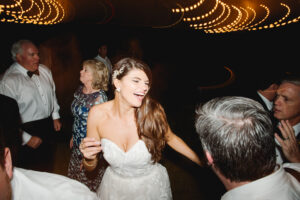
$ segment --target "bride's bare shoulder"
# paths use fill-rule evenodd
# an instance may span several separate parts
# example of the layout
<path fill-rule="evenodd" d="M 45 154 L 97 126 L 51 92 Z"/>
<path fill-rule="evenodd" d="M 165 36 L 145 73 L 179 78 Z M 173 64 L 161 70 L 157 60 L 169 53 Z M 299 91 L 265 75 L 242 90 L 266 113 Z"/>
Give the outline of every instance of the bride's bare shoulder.
<path fill-rule="evenodd" d="M 95 105 L 94 105 L 90 110 L 88 115 L 91 116 L 89 115 L 93 116 L 102 117 L 110 113 L 109 112 L 109 111 L 112 105 L 112 101 L 108 101 L 101 104 Z"/>

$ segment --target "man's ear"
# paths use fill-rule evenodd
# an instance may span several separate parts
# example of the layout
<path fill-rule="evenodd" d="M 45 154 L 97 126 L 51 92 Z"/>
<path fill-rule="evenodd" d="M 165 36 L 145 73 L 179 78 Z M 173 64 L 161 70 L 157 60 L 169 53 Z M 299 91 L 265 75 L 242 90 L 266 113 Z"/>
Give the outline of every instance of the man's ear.
<path fill-rule="evenodd" d="M 208 151 L 205 151 L 205 153 L 208 163 L 208 165 L 213 165 L 213 159 L 211 155 Z"/>
<path fill-rule="evenodd" d="M 12 178 L 13 174 L 13 169 L 12 162 L 11 153 L 9 148 L 5 148 L 4 151 L 4 167 L 7 174 L 10 179 Z"/>
<path fill-rule="evenodd" d="M 19 63 L 20 59 L 21 55 L 22 54 L 18 53 L 16 55 L 16 61 L 18 61 Z"/>

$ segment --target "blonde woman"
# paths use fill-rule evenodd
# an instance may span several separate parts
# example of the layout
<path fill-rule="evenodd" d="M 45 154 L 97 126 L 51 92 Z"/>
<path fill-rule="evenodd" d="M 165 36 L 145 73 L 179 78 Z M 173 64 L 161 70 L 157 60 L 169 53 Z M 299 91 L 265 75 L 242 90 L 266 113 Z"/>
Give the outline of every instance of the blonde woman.
<path fill-rule="evenodd" d="M 87 123 L 88 113 L 91 107 L 97 104 L 100 104 L 107 101 L 107 97 L 106 92 L 108 88 L 108 83 L 109 77 L 107 68 L 102 62 L 94 60 L 85 60 L 83 63 L 83 67 L 80 73 L 80 80 L 82 84 L 80 85 L 74 94 L 74 99 L 71 105 L 71 110 L 74 117 L 73 130 L 72 138 L 70 142 L 71 154 L 68 170 L 68 176 L 83 183 L 89 187 L 91 191 L 96 191 L 100 183 L 106 166 L 104 164 L 100 166 L 91 174 L 86 173 L 85 169 L 82 169 L 82 155 L 79 149 L 80 144 L 82 139 L 86 137 L 86 129 Z M 102 154 L 100 154 L 100 155 L 102 159 Z"/>

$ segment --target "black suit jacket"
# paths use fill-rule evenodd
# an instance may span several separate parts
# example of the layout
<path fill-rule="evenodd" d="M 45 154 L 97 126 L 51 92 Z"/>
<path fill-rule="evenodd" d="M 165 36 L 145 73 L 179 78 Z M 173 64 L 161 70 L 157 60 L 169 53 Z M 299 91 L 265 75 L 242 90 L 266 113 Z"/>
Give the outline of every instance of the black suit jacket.
<path fill-rule="evenodd" d="M 250 93 L 244 96 L 259 102 L 264 108 L 265 110 L 270 112 L 267 107 L 267 106 L 260 96 L 257 94 L 257 91 L 255 91 Z"/>
<path fill-rule="evenodd" d="M 17 103 L 13 98 L 0 94 L 0 108 L 1 112 L 0 119 L 0 123 L 4 133 L 5 140 L 6 146 L 10 148 L 14 162 L 18 153 L 18 151 L 21 146 L 21 141 L 22 141 L 20 128 L 21 122 L 21 120 L 19 112 L 19 108 Z"/>

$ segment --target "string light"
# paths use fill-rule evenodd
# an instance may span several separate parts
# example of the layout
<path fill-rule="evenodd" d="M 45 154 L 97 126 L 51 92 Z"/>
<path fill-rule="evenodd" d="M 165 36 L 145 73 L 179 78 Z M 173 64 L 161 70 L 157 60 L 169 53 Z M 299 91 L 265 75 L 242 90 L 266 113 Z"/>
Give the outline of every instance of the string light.
<path fill-rule="evenodd" d="M 226 0 L 216 0 L 214 6 L 209 10 L 203 13 L 204 8 L 205 0 L 200 0 L 195 4 L 188 6 L 179 8 L 175 8 L 171 9 L 172 13 L 181 13 L 187 16 L 183 18 L 184 22 L 188 23 L 191 28 L 199 30 L 204 30 L 205 33 L 222 33 L 229 32 L 246 30 L 250 31 L 266 29 L 284 26 L 288 24 L 295 23 L 299 21 L 300 16 L 291 19 L 291 6 L 288 5 L 288 3 L 281 3 L 276 0 L 269 0 L 269 6 L 259 3 L 256 5 L 252 2 L 246 6 L 244 5 L 248 3 L 245 0 L 243 6 L 230 3 L 225 3 Z M 285 14 L 278 19 L 273 19 L 278 16 L 274 14 L 275 12 L 272 13 L 271 4 L 281 6 L 285 10 Z M 257 2 L 263 1 L 262 0 L 258 0 Z"/>
<path fill-rule="evenodd" d="M 65 15 L 65 11 L 62 5 L 58 2 L 54 0 L 41 0 L 37 1 L 31 0 L 18 0 L 20 1 L 15 0 L 14 3 L 8 4 L 10 3 L 2 4 L 0 2 L 0 13 L 2 16 L 0 19 L 1 22 L 17 23 L 24 24 L 24 23 L 29 24 L 48 25 L 60 23 L 64 19 Z"/>

